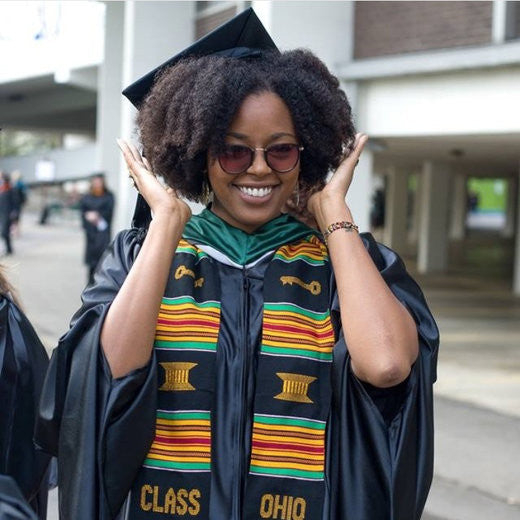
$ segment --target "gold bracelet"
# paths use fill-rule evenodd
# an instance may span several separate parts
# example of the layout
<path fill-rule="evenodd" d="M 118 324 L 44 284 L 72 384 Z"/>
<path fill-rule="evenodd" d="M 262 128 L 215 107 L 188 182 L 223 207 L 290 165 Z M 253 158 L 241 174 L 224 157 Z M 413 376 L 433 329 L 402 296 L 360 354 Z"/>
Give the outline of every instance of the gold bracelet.
<path fill-rule="evenodd" d="M 329 225 L 323 233 L 323 238 L 326 244 L 330 234 L 340 229 L 344 229 L 347 232 L 355 231 L 359 232 L 358 226 L 351 222 L 345 221 L 339 221 L 341 222 L 336 222 Z"/>

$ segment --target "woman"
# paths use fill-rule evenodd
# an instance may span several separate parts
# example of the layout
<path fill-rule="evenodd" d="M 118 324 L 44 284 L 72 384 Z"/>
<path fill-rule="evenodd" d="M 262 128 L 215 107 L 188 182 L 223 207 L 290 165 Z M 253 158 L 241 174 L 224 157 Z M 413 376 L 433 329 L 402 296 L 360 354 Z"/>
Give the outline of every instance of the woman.
<path fill-rule="evenodd" d="M 88 267 L 89 271 L 88 276 L 88 282 L 92 283 L 95 270 L 98 263 L 104 251 L 110 242 L 111 234 L 111 223 L 114 205 L 114 198 L 111 192 L 107 189 L 103 175 L 94 175 L 91 180 L 90 193 L 81 198 L 80 205 L 82 223 L 86 236 L 85 263 Z"/>
<path fill-rule="evenodd" d="M 96 275 L 96 283 L 83 293 L 83 305 L 53 358 L 49 381 L 66 372 L 67 383 L 48 385 L 39 439 L 43 446 L 60 453 L 61 509 L 73 518 L 158 518 L 169 516 L 221 519 L 419 519 L 431 480 L 432 460 L 431 386 L 435 376 L 437 330 L 417 286 L 407 275 L 399 258 L 367 235 L 360 237 L 344 198 L 367 136 L 354 133 L 349 104 L 337 81 L 317 58 L 307 51 L 265 52 L 235 58 L 216 56 L 190 57 L 163 71 L 140 109 L 138 120 L 146 160 L 133 145 L 120 141 L 130 176 L 154 214 L 148 230 L 133 229 L 117 236 Z M 308 210 L 318 224 L 319 232 L 282 212 L 287 206 Z M 202 201 L 210 195 L 212 203 L 195 217 L 181 197 Z M 329 169 L 336 170 L 330 182 L 323 186 Z M 164 177 L 166 190 L 154 175 Z"/>
<path fill-rule="evenodd" d="M 7 491 L 14 488 L 14 483 L 8 483 L 7 476 L 12 478 L 33 510 L 41 520 L 46 518 L 48 483 L 47 469 L 49 462 L 49 456 L 37 450 L 33 442 L 34 423 L 36 418 L 38 403 L 48 363 L 48 357 L 44 347 L 16 301 L 13 291 L 4 275 L 0 269 L 0 395 L 2 399 L 2 411 L 0 415 L 0 475 L 6 475 L 2 482 L 2 495 L 0 500 L 9 503 Z M 5 511 L 10 510 L 5 503 Z"/>
<path fill-rule="evenodd" d="M 1 232 L 5 245 L 5 254 L 9 255 L 13 254 L 13 250 L 11 240 L 11 228 L 16 209 L 15 198 L 14 192 L 12 188 L 9 175 L 3 172 L 0 172 L 0 226 Z"/>

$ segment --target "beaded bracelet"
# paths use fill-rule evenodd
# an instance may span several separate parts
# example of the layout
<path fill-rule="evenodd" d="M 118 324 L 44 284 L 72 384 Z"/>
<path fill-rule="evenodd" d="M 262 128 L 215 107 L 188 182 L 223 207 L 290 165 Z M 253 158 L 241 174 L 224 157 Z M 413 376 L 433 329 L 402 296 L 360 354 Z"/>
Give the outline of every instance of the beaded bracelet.
<path fill-rule="evenodd" d="M 329 225 L 323 233 L 323 238 L 326 244 L 328 238 L 330 234 L 339 229 L 343 229 L 347 232 L 355 231 L 359 232 L 358 226 L 351 222 L 345 221 L 339 221 L 341 222 L 336 222 Z"/>

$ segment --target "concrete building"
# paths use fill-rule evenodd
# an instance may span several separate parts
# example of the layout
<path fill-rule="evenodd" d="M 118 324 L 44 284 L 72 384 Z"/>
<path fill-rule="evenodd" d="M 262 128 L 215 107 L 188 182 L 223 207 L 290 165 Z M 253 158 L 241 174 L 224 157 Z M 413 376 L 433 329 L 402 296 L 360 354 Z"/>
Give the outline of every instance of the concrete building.
<path fill-rule="evenodd" d="M 508 247 L 514 249 L 514 270 L 511 274 L 511 288 L 520 295 L 520 180 L 520 2 L 490 1 L 415 2 L 277 1 L 122 2 L 86 3 L 98 13 L 78 28 L 75 40 L 52 40 L 62 59 L 52 64 L 39 57 L 35 68 L 25 65 L 23 76 L 18 68 L 0 67 L 0 120 L 2 127 L 51 128 L 67 134 L 82 134 L 84 146 L 68 154 L 76 166 L 67 166 L 67 176 L 98 170 L 107 172 L 111 186 L 118 192 L 117 228 L 128 224 L 134 199 L 115 141 L 116 137 L 135 138 L 134 109 L 120 94 L 122 88 L 196 39 L 251 4 L 281 49 L 308 47 L 317 54 L 340 79 L 355 110 L 357 127 L 371 137 L 370 147 L 364 152 L 347 199 L 361 229 L 369 230 L 373 187 L 385 185 L 386 209 L 383 241 L 403 254 L 416 255 L 418 268 L 423 273 L 448 270 L 450 244 L 465 240 L 468 177 L 505 178 L 508 187 L 506 221 L 502 234 L 509 238 Z M 104 41 L 103 47 L 88 61 L 75 47 L 81 39 L 95 48 Z M 20 158 L 0 158 L 0 168 L 11 169 L 15 161 L 20 169 Z M 62 175 L 60 151 L 49 157 L 56 162 L 56 176 Z M 33 47 L 44 44 L 44 38 L 30 42 Z M 26 159 L 28 171 L 37 158 Z M 83 2 L 65 3 L 79 9 Z"/>

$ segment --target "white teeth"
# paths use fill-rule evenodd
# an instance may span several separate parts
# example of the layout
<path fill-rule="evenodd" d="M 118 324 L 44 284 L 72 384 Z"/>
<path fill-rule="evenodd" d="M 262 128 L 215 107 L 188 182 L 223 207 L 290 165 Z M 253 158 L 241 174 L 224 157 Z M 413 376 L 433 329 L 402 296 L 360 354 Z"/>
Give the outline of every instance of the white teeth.
<path fill-rule="evenodd" d="M 263 197 L 269 194 L 272 190 L 272 186 L 260 188 L 253 188 L 242 186 L 238 186 L 239 189 L 244 193 L 249 196 L 256 197 Z"/>

